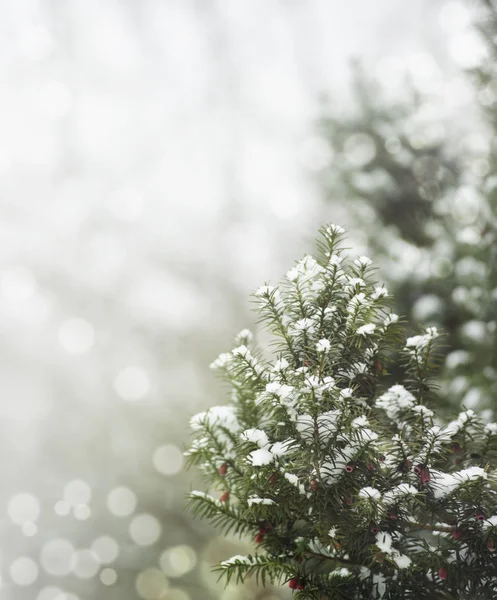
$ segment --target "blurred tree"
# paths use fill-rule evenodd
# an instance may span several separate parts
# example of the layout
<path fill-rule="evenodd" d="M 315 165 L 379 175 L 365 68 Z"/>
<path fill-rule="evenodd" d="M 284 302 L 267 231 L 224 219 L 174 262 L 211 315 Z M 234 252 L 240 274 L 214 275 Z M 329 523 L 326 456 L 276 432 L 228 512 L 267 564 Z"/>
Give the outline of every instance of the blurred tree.
<path fill-rule="evenodd" d="M 485 43 L 484 60 L 467 74 L 474 88 L 475 116 L 469 119 L 466 130 L 451 123 L 443 113 L 443 106 L 436 110 L 428 94 L 412 85 L 408 86 L 407 97 L 393 102 L 385 99 L 381 86 L 359 68 L 354 68 L 356 110 L 345 118 L 327 107 L 318 128 L 334 152 L 333 164 L 320 174 L 327 199 L 346 198 L 367 246 L 379 261 L 396 298 L 396 308 L 409 321 L 440 326 L 447 333 L 445 369 L 441 378 L 443 400 L 450 406 L 462 402 L 469 407 L 497 408 L 497 342 L 495 320 L 497 312 L 497 147 L 495 141 L 497 122 L 497 86 L 495 60 L 497 53 L 497 17 L 494 4 L 485 1 L 480 7 L 477 27 Z"/>

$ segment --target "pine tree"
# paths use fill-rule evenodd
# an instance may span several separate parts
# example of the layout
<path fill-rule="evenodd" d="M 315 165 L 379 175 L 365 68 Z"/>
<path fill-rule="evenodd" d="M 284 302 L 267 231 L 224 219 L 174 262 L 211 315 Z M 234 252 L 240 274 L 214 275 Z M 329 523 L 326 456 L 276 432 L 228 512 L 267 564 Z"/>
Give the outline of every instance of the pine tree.
<path fill-rule="evenodd" d="M 293 267 L 279 286 L 264 285 L 254 293 L 261 324 L 274 336 L 270 357 L 254 346 L 251 333 L 244 329 L 237 338 L 235 349 L 217 358 L 211 366 L 223 374 L 231 389 L 230 404 L 209 409 L 191 419 L 195 438 L 188 453 L 192 464 L 199 465 L 210 485 L 209 493 L 193 491 L 189 496 L 193 512 L 215 524 L 222 531 L 254 538 L 254 554 L 229 558 L 216 567 L 227 582 L 254 576 L 262 583 L 286 583 L 299 599 L 468 599 L 497 597 L 497 532 L 496 487 L 497 423 L 484 423 L 473 410 L 465 410 L 448 423 L 436 414 L 437 395 L 432 386 L 437 360 L 437 331 L 434 327 L 404 340 L 399 317 L 390 310 L 387 288 L 376 283 L 370 258 L 352 256 L 342 248 L 343 228 L 332 224 L 321 231 L 318 257 L 306 256 Z M 405 378 L 391 382 L 392 360 L 400 354 Z"/>

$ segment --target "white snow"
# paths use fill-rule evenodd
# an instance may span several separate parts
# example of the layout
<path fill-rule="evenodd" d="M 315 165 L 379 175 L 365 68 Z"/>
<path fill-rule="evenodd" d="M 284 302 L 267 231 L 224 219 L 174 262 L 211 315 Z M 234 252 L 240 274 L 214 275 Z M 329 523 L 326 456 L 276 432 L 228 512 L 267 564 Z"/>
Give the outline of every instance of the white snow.
<path fill-rule="evenodd" d="M 236 408 L 233 406 L 214 406 L 207 411 L 199 413 L 191 418 L 190 423 L 192 429 L 197 430 L 202 428 L 205 424 L 211 427 L 220 426 L 226 429 L 232 433 L 237 433 L 239 430 L 239 426 L 236 413 Z"/>
<path fill-rule="evenodd" d="M 439 336 L 437 329 L 434 327 L 427 327 L 425 335 L 418 335 L 410 337 L 406 340 L 405 348 L 409 350 L 412 356 L 418 356 L 419 359 L 418 353 L 426 349 L 431 342 Z"/>
<path fill-rule="evenodd" d="M 433 489 L 435 498 L 440 499 L 451 493 L 460 486 L 469 481 L 475 481 L 479 479 L 487 479 L 487 474 L 484 469 L 474 466 L 454 473 L 443 473 L 439 471 L 431 471 L 431 485 Z"/>
<path fill-rule="evenodd" d="M 287 369 L 289 366 L 289 362 L 285 359 L 283 358 L 276 361 L 273 368 L 274 371 L 281 371 Z"/>
<path fill-rule="evenodd" d="M 376 536 L 376 545 L 379 549 L 387 554 L 392 554 L 393 551 L 392 546 L 392 536 L 387 532 L 379 532 Z"/>
<path fill-rule="evenodd" d="M 377 300 L 379 299 L 388 297 L 388 290 L 386 287 L 382 286 L 383 287 L 376 287 L 374 292 L 370 295 L 373 300 Z"/>
<path fill-rule="evenodd" d="M 236 340 L 240 342 L 245 341 L 250 344 L 253 340 L 253 334 L 249 329 L 245 328 L 244 328 L 237 334 L 236 339 Z"/>
<path fill-rule="evenodd" d="M 371 323 L 368 323 L 358 328 L 356 333 L 365 337 L 365 336 L 373 334 L 376 328 L 375 324 Z"/>
<path fill-rule="evenodd" d="M 357 277 L 347 277 L 347 284 L 348 286 L 357 287 L 355 286 L 365 287 L 366 285 L 365 281 L 361 278 Z"/>
<path fill-rule="evenodd" d="M 246 357 L 246 358 L 250 357 L 250 352 L 248 348 L 244 345 L 241 345 L 231 351 L 234 356 Z"/>
<path fill-rule="evenodd" d="M 323 413 L 316 418 L 316 421 L 310 414 L 298 415 L 296 426 L 303 439 L 307 441 L 312 441 L 314 438 L 316 429 L 321 440 L 328 441 L 330 436 L 336 432 L 337 428 L 337 424 L 341 414 L 339 410 L 331 410 Z"/>
<path fill-rule="evenodd" d="M 359 267 L 367 267 L 371 265 L 372 261 L 369 257 L 365 256 L 360 256 L 354 260 L 354 264 Z"/>
<path fill-rule="evenodd" d="M 240 555 L 235 555 L 230 558 L 220 563 L 223 566 L 230 566 L 239 563 L 247 564 L 251 564 L 253 562 L 251 557 Z"/>
<path fill-rule="evenodd" d="M 252 506 L 253 504 L 268 505 L 272 505 L 276 504 L 273 500 L 265 498 L 261 498 L 257 496 L 250 496 L 247 500 L 248 506 Z"/>
<path fill-rule="evenodd" d="M 285 473 L 284 476 L 292 485 L 298 486 L 299 485 L 299 481 L 298 476 L 290 473 Z"/>
<path fill-rule="evenodd" d="M 342 227 L 338 225 L 334 224 L 330 224 L 326 229 L 329 235 L 330 234 L 341 234 L 345 233 L 345 229 Z"/>
<path fill-rule="evenodd" d="M 359 490 L 358 496 L 361 498 L 364 498 L 373 500 L 377 501 L 381 500 L 381 493 L 378 489 L 371 487 L 368 486 L 363 488 Z"/>
<path fill-rule="evenodd" d="M 497 435 L 497 423 L 493 422 L 492 423 L 488 423 L 485 427 L 484 430 L 487 435 Z"/>
<path fill-rule="evenodd" d="M 387 327 L 392 324 L 397 323 L 399 318 L 397 314 L 393 313 L 391 313 L 385 318 L 384 323 L 386 327 L 387 325 Z"/>
<path fill-rule="evenodd" d="M 360 291 L 360 293 L 353 296 L 349 302 L 347 307 L 347 311 L 351 314 L 355 313 L 358 308 L 363 305 L 367 305 L 368 301 L 364 293 Z"/>
<path fill-rule="evenodd" d="M 250 453 L 248 458 L 253 466 L 264 466 L 269 464 L 273 462 L 276 457 L 270 452 L 268 448 L 261 448 Z"/>
<path fill-rule="evenodd" d="M 233 355 L 230 353 L 221 353 L 210 365 L 211 370 L 212 369 L 216 369 L 225 367 L 233 358 Z"/>
<path fill-rule="evenodd" d="M 296 441 L 292 439 L 286 439 L 288 440 L 275 442 L 271 447 L 270 451 L 274 456 L 279 457 L 283 456 L 289 453 L 293 446 L 295 445 Z"/>
<path fill-rule="evenodd" d="M 369 425 L 369 421 L 365 415 L 360 415 L 362 416 L 357 417 L 351 422 L 351 426 L 354 428 L 360 428 L 365 427 Z"/>
<path fill-rule="evenodd" d="M 486 530 L 492 527 L 493 527 L 497 526 L 497 515 L 493 515 L 484 521 L 482 525 L 483 529 Z"/>
<path fill-rule="evenodd" d="M 415 495 L 419 492 L 414 486 L 404 483 L 402 483 L 388 491 L 384 493 L 383 498 L 383 502 L 386 504 L 391 504 L 399 498 L 410 495 Z"/>
<path fill-rule="evenodd" d="M 412 411 L 417 413 L 421 415 L 425 418 L 430 418 L 434 416 L 434 413 L 424 405 L 417 405 L 413 407 L 412 406 Z"/>
<path fill-rule="evenodd" d="M 244 431 L 241 435 L 242 439 L 249 442 L 256 443 L 259 447 L 263 448 L 269 444 L 269 440 L 267 434 L 263 431 L 259 429 L 253 428 Z"/>
<path fill-rule="evenodd" d="M 266 392 L 274 394 L 281 399 L 285 399 L 295 390 L 294 386 L 287 385 L 276 382 L 271 382 L 266 385 Z"/>
<path fill-rule="evenodd" d="M 297 321 L 293 324 L 293 328 L 298 331 L 305 331 L 309 333 L 313 333 L 315 328 L 315 324 L 313 319 L 309 318 L 304 318 Z"/>
<path fill-rule="evenodd" d="M 317 352 L 322 353 L 328 353 L 331 347 L 331 342 L 327 339 L 322 339 L 317 342 L 316 347 Z"/>
<path fill-rule="evenodd" d="M 329 573 L 329 577 L 346 577 L 350 575 L 351 571 L 348 569 L 344 567 L 342 567 L 342 568 L 334 570 Z"/>
<path fill-rule="evenodd" d="M 291 281 L 308 282 L 323 273 L 324 269 L 317 262 L 314 257 L 308 255 L 301 260 L 292 268 L 287 272 L 287 278 Z"/>
<path fill-rule="evenodd" d="M 273 286 L 271 286 L 266 285 L 258 288 L 255 293 L 255 296 L 260 297 L 266 296 L 267 295 L 271 295 L 277 288 Z"/>
<path fill-rule="evenodd" d="M 416 403 L 415 397 L 401 385 L 398 384 L 391 387 L 375 401 L 375 406 L 384 410 L 390 419 L 395 420 L 401 415 L 401 413 L 413 407 Z"/>
<path fill-rule="evenodd" d="M 395 551 L 392 555 L 393 560 L 394 560 L 398 567 L 402 569 L 407 568 L 412 564 L 412 563 L 411 559 L 407 556 L 399 553 Z"/>

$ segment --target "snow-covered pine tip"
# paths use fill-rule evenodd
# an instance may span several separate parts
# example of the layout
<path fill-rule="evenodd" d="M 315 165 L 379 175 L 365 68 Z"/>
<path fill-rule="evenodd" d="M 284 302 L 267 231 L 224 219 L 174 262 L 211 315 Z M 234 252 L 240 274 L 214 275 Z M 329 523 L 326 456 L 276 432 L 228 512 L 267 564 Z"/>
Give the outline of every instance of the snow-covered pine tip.
<path fill-rule="evenodd" d="M 222 354 L 212 365 L 231 387 L 228 405 L 213 407 L 191 418 L 194 439 L 186 456 L 201 469 L 208 483 L 208 493 L 193 492 L 189 497 L 193 512 L 215 523 L 222 533 L 234 532 L 254 542 L 254 553 L 249 557 L 236 555 L 218 567 L 228 582 L 255 575 L 260 581 L 286 583 L 304 599 L 343 597 L 359 600 L 383 598 L 481 598 L 497 585 L 497 491 L 496 486 L 497 424 L 483 422 L 473 409 L 465 410 L 451 420 L 438 411 L 439 402 L 431 385 L 438 333 L 434 328 L 405 340 L 397 315 L 388 308 L 393 301 L 364 256 L 351 261 L 342 249 L 343 228 L 334 225 L 323 228 L 316 255 L 297 261 L 278 285 L 264 285 L 253 294 L 260 323 L 273 339 L 268 351 L 257 348 L 248 329 L 240 331 L 231 350 Z"/>

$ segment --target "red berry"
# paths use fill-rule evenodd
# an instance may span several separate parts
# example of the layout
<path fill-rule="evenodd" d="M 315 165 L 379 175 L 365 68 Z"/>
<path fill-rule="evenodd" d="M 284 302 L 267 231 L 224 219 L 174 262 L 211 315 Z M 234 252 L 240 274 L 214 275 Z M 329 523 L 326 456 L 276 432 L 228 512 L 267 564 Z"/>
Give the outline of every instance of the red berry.
<path fill-rule="evenodd" d="M 490 552 L 494 552 L 496 551 L 495 544 L 493 538 L 488 538 L 487 543 L 487 548 Z"/>
<path fill-rule="evenodd" d="M 229 498 L 230 495 L 228 491 L 225 491 L 220 497 L 220 502 L 227 502 Z"/>
<path fill-rule="evenodd" d="M 277 473 L 273 473 L 269 478 L 269 483 L 273 484 L 277 481 L 278 475 Z"/>
<path fill-rule="evenodd" d="M 375 525 L 370 528 L 371 533 L 373 533 L 375 535 L 379 533 L 380 532 L 380 528 L 377 526 Z"/>
<path fill-rule="evenodd" d="M 224 476 L 226 475 L 228 469 L 228 465 L 225 463 L 223 463 L 218 469 L 218 471 L 219 475 Z"/>
<path fill-rule="evenodd" d="M 319 486 L 318 482 L 315 480 L 311 480 L 310 484 L 310 488 L 314 491 L 318 491 L 317 490 Z"/>
<path fill-rule="evenodd" d="M 424 484 L 429 482 L 431 478 L 429 470 L 427 468 L 423 468 L 421 471 L 420 476 L 421 482 Z"/>
<path fill-rule="evenodd" d="M 478 521 L 484 521 L 485 519 L 485 515 L 480 511 L 478 511 L 475 516 Z"/>
<path fill-rule="evenodd" d="M 396 520 L 398 519 L 398 515 L 394 512 L 390 512 L 389 515 L 389 519 L 392 520 Z"/>
<path fill-rule="evenodd" d="M 368 470 L 370 471 L 374 471 L 375 469 L 375 464 L 371 462 L 371 463 L 368 464 Z"/>
<path fill-rule="evenodd" d="M 456 528 L 452 532 L 452 538 L 455 540 L 459 539 L 461 537 L 462 533 L 462 531 L 461 530 Z"/>
<path fill-rule="evenodd" d="M 351 497 L 346 497 L 344 500 L 344 501 L 347 506 L 351 506 L 353 502 Z"/>
<path fill-rule="evenodd" d="M 441 567 L 438 572 L 439 577 L 443 580 L 446 580 L 448 577 L 448 572 L 446 568 L 445 567 Z"/>
<path fill-rule="evenodd" d="M 258 545 L 259 544 L 263 541 L 264 537 L 264 533 L 259 532 L 255 537 L 255 541 Z"/>
<path fill-rule="evenodd" d="M 451 445 L 451 449 L 453 453 L 459 452 L 461 451 L 461 447 L 457 442 L 453 442 Z"/>
<path fill-rule="evenodd" d="M 298 584 L 297 578 L 292 578 L 289 582 L 289 587 L 292 589 L 296 589 Z"/>
<path fill-rule="evenodd" d="M 422 471 L 422 467 L 419 465 L 415 465 L 417 466 L 414 466 L 413 470 L 416 475 L 420 475 L 421 471 Z"/>
<path fill-rule="evenodd" d="M 303 362 L 304 366 L 306 367 L 310 367 L 312 364 L 311 360 L 307 359 L 306 358 Z"/>
<path fill-rule="evenodd" d="M 383 366 L 381 362 L 379 361 L 375 361 L 374 364 L 374 366 L 377 372 L 380 373 L 383 371 Z"/>
<path fill-rule="evenodd" d="M 304 587 L 303 583 L 298 583 L 296 587 L 297 590 L 303 590 L 304 588 Z"/>
<path fill-rule="evenodd" d="M 353 472 L 355 467 L 353 463 L 348 463 L 345 468 L 346 472 L 351 473 Z"/>

